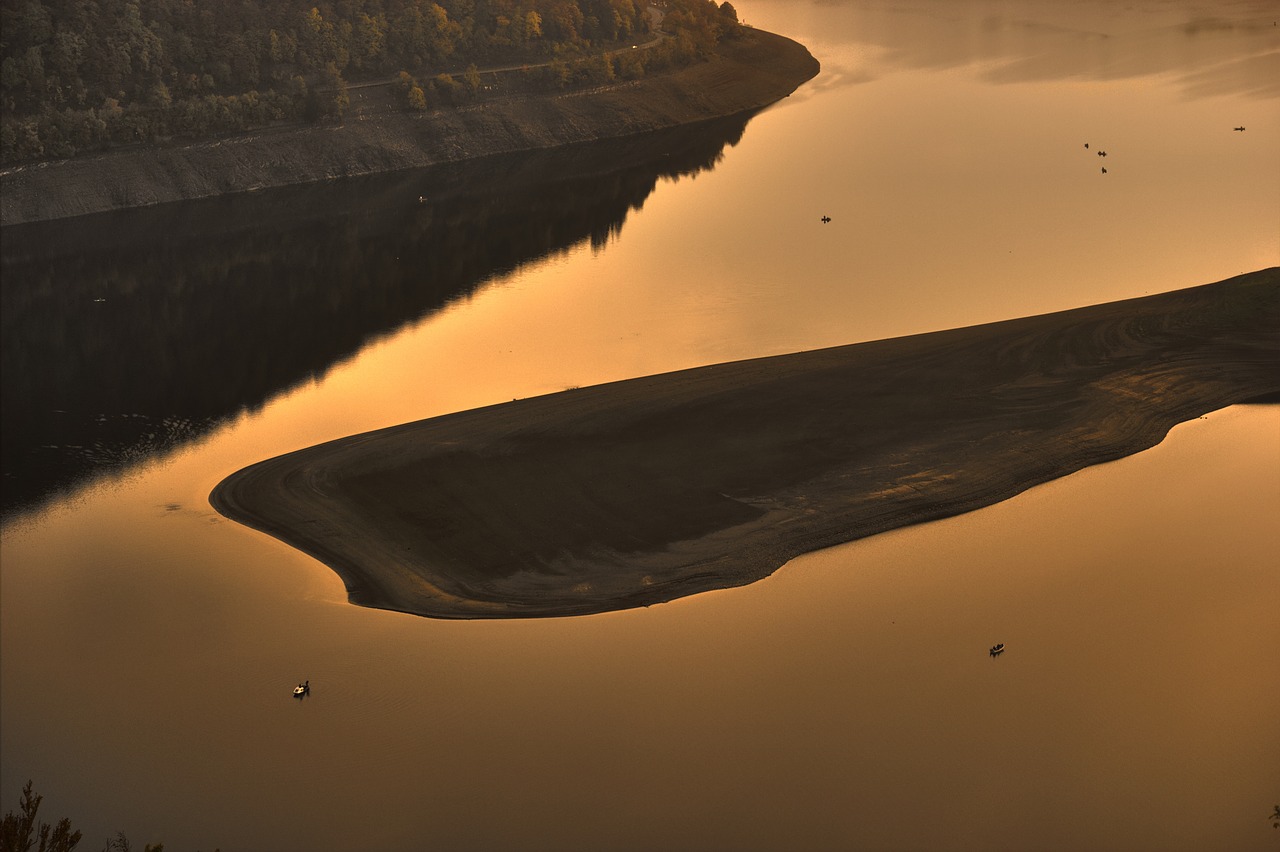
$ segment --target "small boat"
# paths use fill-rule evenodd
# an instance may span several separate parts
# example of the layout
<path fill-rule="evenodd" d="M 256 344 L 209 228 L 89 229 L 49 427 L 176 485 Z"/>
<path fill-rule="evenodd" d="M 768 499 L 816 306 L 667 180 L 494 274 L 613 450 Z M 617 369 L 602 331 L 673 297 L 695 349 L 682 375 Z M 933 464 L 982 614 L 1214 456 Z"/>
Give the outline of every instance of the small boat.
<path fill-rule="evenodd" d="M 297 685 L 292 692 L 295 697 L 301 698 L 309 694 L 309 680 Z"/>
<path fill-rule="evenodd" d="M 1004 652 L 1005 648 L 1005 643 L 998 643 L 990 648 L 989 653 L 993 657 L 998 655 Z"/>

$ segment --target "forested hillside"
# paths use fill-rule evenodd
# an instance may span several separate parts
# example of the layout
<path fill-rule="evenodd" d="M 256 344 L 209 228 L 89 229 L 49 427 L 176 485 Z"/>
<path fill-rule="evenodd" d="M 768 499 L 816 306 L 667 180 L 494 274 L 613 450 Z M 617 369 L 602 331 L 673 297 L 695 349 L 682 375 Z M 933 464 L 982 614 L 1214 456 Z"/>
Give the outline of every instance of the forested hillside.
<path fill-rule="evenodd" d="M 5 163 L 66 157 L 103 148 L 232 132 L 279 122 L 341 120 L 348 104 L 347 83 L 393 79 L 402 109 L 423 111 L 455 105 L 486 94 L 480 70 L 496 65 L 523 65 L 514 89 L 524 91 L 637 77 L 676 63 L 694 61 L 738 25 L 734 9 L 710 0 L 666 1 L 664 28 L 675 35 L 652 49 L 618 52 L 609 49 L 645 36 L 652 25 L 644 0 L 255 0 L 4 0 L 0 22 L 0 107 L 0 149 Z"/>

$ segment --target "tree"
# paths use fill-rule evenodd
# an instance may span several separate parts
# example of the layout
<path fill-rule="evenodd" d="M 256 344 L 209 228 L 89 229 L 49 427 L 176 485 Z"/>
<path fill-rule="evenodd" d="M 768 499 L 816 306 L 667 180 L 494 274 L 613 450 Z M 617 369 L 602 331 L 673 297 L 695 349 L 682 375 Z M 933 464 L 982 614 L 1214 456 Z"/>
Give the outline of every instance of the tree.
<path fill-rule="evenodd" d="M 23 789 L 20 805 L 21 815 L 7 812 L 0 824 L 0 848 L 7 852 L 27 852 L 35 847 L 41 852 L 70 852 L 81 841 L 82 833 L 71 829 L 69 818 L 62 818 L 55 827 L 41 821 L 37 824 L 37 813 L 43 797 L 32 790 L 33 782 L 29 780 Z"/>
<path fill-rule="evenodd" d="M 6 813 L 0 825 L 0 852 L 72 852 L 82 839 L 82 831 L 71 830 L 69 818 L 62 818 L 55 827 L 37 820 L 37 814 L 43 797 L 33 792 L 33 784 L 30 779 L 23 789 L 20 805 L 21 814 Z M 118 832 L 103 852 L 132 852 L 133 848 L 124 832 Z M 143 852 L 163 852 L 163 843 L 145 845 Z"/>
<path fill-rule="evenodd" d="M 357 16 L 353 32 L 353 61 L 358 68 L 372 68 L 377 66 L 383 54 L 386 35 L 386 19 L 382 16 L 372 17 L 362 12 Z"/>
<path fill-rule="evenodd" d="M 452 56 L 462 35 L 462 28 L 459 22 L 451 20 L 447 11 L 437 3 L 433 3 L 426 9 L 428 53 L 436 62 L 444 61 Z"/>
<path fill-rule="evenodd" d="M 558 58 L 551 61 L 547 67 L 546 76 L 553 87 L 560 88 L 564 88 L 568 86 L 572 79 L 572 73 L 568 63 Z"/>
<path fill-rule="evenodd" d="M 348 78 L 365 83 L 402 67 L 422 77 L 396 91 L 400 103 L 409 109 L 409 90 L 416 86 L 433 109 L 469 102 L 491 81 L 476 68 L 518 64 L 540 67 L 538 85 L 548 88 L 606 81 L 614 74 L 629 80 L 707 55 L 720 37 L 736 33 L 737 12 L 726 0 L 664 0 L 666 30 L 685 33 L 654 49 L 588 61 L 620 40 L 651 29 L 643 0 L 228 0 L 223 4 L 186 0 L 4 0 L 0 5 L 0 161 L 6 163 L 71 156 L 85 151 L 172 137 L 231 132 L 274 120 L 341 118 L 349 107 Z M 541 58 L 558 60 L 552 69 L 542 68 Z M 446 79 L 442 71 L 467 69 Z"/>
<path fill-rule="evenodd" d="M 644 76 L 646 68 L 646 56 L 650 51 L 626 51 L 616 56 L 617 74 L 625 80 L 634 80 Z"/>
<path fill-rule="evenodd" d="M 167 86 L 161 81 L 156 81 L 150 88 L 148 92 L 148 102 L 154 106 L 164 109 L 169 107 L 172 102 L 171 94 Z"/>
<path fill-rule="evenodd" d="M 456 103 L 461 86 L 452 76 L 446 73 L 441 73 L 431 82 L 430 87 L 437 98 L 451 104 Z"/>
<path fill-rule="evenodd" d="M 612 62 L 608 56 L 603 54 L 597 54 L 579 63 L 580 73 L 584 78 L 592 83 L 609 83 L 615 79 L 615 72 Z"/>
<path fill-rule="evenodd" d="M 121 831 L 109 842 L 104 852 L 133 852 L 133 848 L 131 843 L 125 834 Z M 156 844 L 147 844 L 144 848 L 143 852 L 163 852 L 163 843 Z"/>
<path fill-rule="evenodd" d="M 542 38 L 542 18 L 536 10 L 529 10 L 524 18 L 524 24 L 523 41 L 532 41 Z"/>
<path fill-rule="evenodd" d="M 466 86 L 470 93 L 474 95 L 480 88 L 480 78 L 477 66 L 473 63 L 468 66 L 463 77 Z"/>
<path fill-rule="evenodd" d="M 722 24 L 727 27 L 735 26 L 739 24 L 739 18 L 735 7 L 727 0 L 719 6 L 719 14 Z"/>
<path fill-rule="evenodd" d="M 324 91 L 321 102 L 323 114 L 332 115 L 341 120 L 350 101 L 346 84 L 335 62 L 328 62 L 321 75 L 321 86 Z"/>

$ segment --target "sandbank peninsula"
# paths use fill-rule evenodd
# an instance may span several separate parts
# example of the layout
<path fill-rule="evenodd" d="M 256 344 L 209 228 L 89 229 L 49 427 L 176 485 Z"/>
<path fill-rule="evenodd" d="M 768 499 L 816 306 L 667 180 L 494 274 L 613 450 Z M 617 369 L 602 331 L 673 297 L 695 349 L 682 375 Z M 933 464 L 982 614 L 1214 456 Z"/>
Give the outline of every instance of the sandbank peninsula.
<path fill-rule="evenodd" d="M 219 512 L 314 555 L 341 575 L 353 603 L 440 618 L 567 616 L 643 606 L 760 580 L 797 555 L 910 524 L 951 516 L 1003 500 L 1040 483 L 1153 446 L 1176 424 L 1231 404 L 1280 400 L 1280 266 L 1181 291 L 1004 322 L 703 367 L 547 395 L 419 421 L 329 442 L 252 465 L 220 482 L 210 499 Z"/>

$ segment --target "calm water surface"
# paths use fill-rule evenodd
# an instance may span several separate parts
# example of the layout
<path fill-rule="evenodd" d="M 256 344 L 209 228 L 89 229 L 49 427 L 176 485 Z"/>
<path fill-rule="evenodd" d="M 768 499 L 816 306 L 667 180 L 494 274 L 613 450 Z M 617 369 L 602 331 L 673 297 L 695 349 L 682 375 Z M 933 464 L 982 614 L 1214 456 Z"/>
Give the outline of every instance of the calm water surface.
<path fill-rule="evenodd" d="M 1280 38 L 1276 3 L 831 3 L 743 1 L 744 20 L 804 41 L 823 63 L 823 75 L 751 122 L 604 152 L 621 172 L 576 155 L 574 166 L 497 162 L 452 183 L 438 175 L 104 219 L 5 239 L 5 454 L 45 460 L 5 488 L 21 495 L 3 527 L 0 639 L 0 801 L 9 809 L 32 777 L 51 816 L 69 815 L 95 847 L 115 830 L 174 849 L 803 848 L 1268 849 L 1276 840 L 1266 816 L 1280 798 L 1274 707 L 1280 706 L 1279 611 L 1280 410 L 1237 406 L 1178 427 L 1159 448 L 1049 484 L 993 508 L 803 557 L 760 584 L 627 613 L 529 622 L 440 622 L 349 606 L 333 573 L 266 537 L 218 518 L 205 498 L 222 476 L 258 459 L 350 433 L 517 397 L 700 364 L 983 322 L 1189 286 L 1280 263 Z M 315 686 L 306 702 L 287 697 L 302 677 Z M 984 650 L 997 640 L 1011 649 L 995 661 Z"/>

